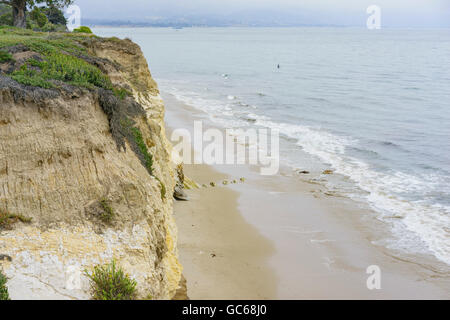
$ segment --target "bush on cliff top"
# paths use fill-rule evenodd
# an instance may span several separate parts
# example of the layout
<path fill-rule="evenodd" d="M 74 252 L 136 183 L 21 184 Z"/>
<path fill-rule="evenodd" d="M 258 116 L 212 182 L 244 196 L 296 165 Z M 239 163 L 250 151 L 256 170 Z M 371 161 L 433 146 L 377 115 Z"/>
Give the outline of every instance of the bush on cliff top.
<path fill-rule="evenodd" d="M 92 34 L 92 32 L 90 28 L 86 26 L 80 26 L 80 27 L 73 30 L 74 33 L 85 33 Z"/>
<path fill-rule="evenodd" d="M 86 271 L 86 274 L 91 281 L 92 298 L 95 300 L 132 300 L 136 298 L 136 281 L 130 278 L 129 275 L 124 272 L 122 268 L 116 266 L 114 259 L 110 264 L 95 266 L 93 271 L 90 273 Z"/>
<path fill-rule="evenodd" d="M 38 27 L 42 28 L 43 27 L 49 22 L 47 17 L 40 8 L 36 7 L 29 13 L 29 18 L 38 25 Z"/>

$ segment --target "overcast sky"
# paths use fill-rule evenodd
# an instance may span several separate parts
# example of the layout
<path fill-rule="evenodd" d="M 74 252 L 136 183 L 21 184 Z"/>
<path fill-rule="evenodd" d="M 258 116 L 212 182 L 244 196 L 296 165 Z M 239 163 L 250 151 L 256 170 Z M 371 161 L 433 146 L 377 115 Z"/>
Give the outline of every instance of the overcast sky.
<path fill-rule="evenodd" d="M 207 16 L 213 19 L 218 18 L 234 19 L 248 24 L 253 20 L 270 22 L 275 20 L 279 21 L 285 19 L 290 23 L 305 24 L 316 24 L 359 25 L 364 26 L 367 18 L 366 9 L 369 5 L 378 5 L 382 10 L 382 24 L 386 26 L 399 27 L 403 26 L 414 27 L 436 27 L 441 26 L 450 27 L 450 0 L 75 0 L 75 4 L 81 7 L 83 18 L 88 19 L 113 20 L 143 22 L 158 18 L 165 18 Z"/>

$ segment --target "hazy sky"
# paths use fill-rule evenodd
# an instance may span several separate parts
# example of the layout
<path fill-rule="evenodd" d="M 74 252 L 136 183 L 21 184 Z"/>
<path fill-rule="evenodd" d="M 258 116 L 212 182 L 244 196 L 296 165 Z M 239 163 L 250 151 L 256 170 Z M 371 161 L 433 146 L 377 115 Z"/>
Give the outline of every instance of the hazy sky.
<path fill-rule="evenodd" d="M 382 24 L 386 26 L 434 27 L 439 26 L 450 27 L 450 0 L 75 0 L 75 4 L 79 5 L 82 10 L 82 17 L 88 19 L 101 19 L 143 22 L 158 18 L 202 17 L 232 19 L 246 23 L 254 21 L 283 21 L 296 24 L 313 24 L 364 25 L 367 18 L 366 9 L 369 5 L 378 5 L 382 10 Z"/>

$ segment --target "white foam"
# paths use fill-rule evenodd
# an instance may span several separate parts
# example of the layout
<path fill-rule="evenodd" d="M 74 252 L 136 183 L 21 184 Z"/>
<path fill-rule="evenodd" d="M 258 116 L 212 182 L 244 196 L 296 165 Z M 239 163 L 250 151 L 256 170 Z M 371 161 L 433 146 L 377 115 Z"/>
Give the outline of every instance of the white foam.
<path fill-rule="evenodd" d="M 346 148 L 355 145 L 358 141 L 348 137 L 337 136 L 322 130 L 305 126 L 271 121 L 268 117 L 251 113 L 246 113 L 246 117 L 255 121 L 255 125 L 279 130 L 281 134 L 295 140 L 298 146 L 302 148 L 307 153 L 316 157 L 322 162 L 331 166 L 337 174 L 346 176 L 365 192 L 365 199 L 379 214 L 379 218 L 390 224 L 397 239 L 395 247 L 414 252 L 430 251 L 441 261 L 450 264 L 450 208 L 428 203 L 424 199 L 420 201 L 407 201 L 398 194 L 407 194 L 413 192 L 423 194 L 435 190 L 437 184 L 447 185 L 435 176 L 419 177 L 401 172 L 387 173 L 378 172 L 370 168 L 368 164 L 358 159 L 350 157 L 346 154 Z M 212 121 L 226 128 L 249 126 L 248 122 L 237 119 L 236 115 L 243 111 L 233 109 L 234 98 L 223 101 L 211 99 L 205 99 L 195 92 L 181 91 L 173 87 L 169 86 L 164 90 L 174 95 L 178 99 L 209 114 Z M 361 199 L 361 193 L 354 192 L 348 195 L 354 198 Z"/>
<path fill-rule="evenodd" d="M 317 157 L 323 162 L 333 167 L 336 173 L 347 176 L 361 189 L 367 192 L 366 199 L 373 208 L 380 213 L 380 218 L 390 223 L 395 231 L 399 247 L 412 251 L 422 251 L 426 248 L 432 252 L 441 261 L 450 264 L 450 207 L 427 204 L 425 201 L 407 201 L 394 194 L 413 192 L 420 192 L 425 193 L 435 188 L 437 183 L 436 177 L 431 176 L 426 178 L 399 172 L 392 174 L 381 173 L 372 170 L 368 164 L 345 154 L 346 147 L 357 143 L 357 141 L 331 134 L 327 132 L 316 130 L 303 126 L 280 123 L 264 120 L 259 120 L 255 124 L 278 129 L 282 133 L 297 140 L 297 144 L 305 151 Z M 417 234 L 422 244 L 417 243 L 417 237 L 405 235 L 406 229 Z M 350 194 L 350 196 L 360 198 L 361 194 Z"/>

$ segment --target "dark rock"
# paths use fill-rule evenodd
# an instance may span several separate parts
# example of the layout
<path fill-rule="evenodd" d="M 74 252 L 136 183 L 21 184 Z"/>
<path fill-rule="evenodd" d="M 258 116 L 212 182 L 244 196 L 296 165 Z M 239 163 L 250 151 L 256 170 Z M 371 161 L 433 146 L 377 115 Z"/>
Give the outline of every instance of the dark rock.
<path fill-rule="evenodd" d="M 12 259 L 9 255 L 1 254 L 0 255 L 0 261 L 7 261 L 11 262 L 12 260 Z"/>
<path fill-rule="evenodd" d="M 28 86 L 20 84 L 8 77 L 0 75 L 0 91 L 8 91 L 13 95 L 15 102 L 29 101 L 37 103 L 45 101 L 46 99 L 50 99 L 55 98 L 59 96 L 61 92 L 56 89 L 44 89 L 44 88 Z"/>
<path fill-rule="evenodd" d="M 177 185 L 174 189 L 174 195 L 173 195 L 176 200 L 184 201 L 188 201 L 189 199 L 188 195 L 186 193 L 183 189 L 178 186 Z"/>

